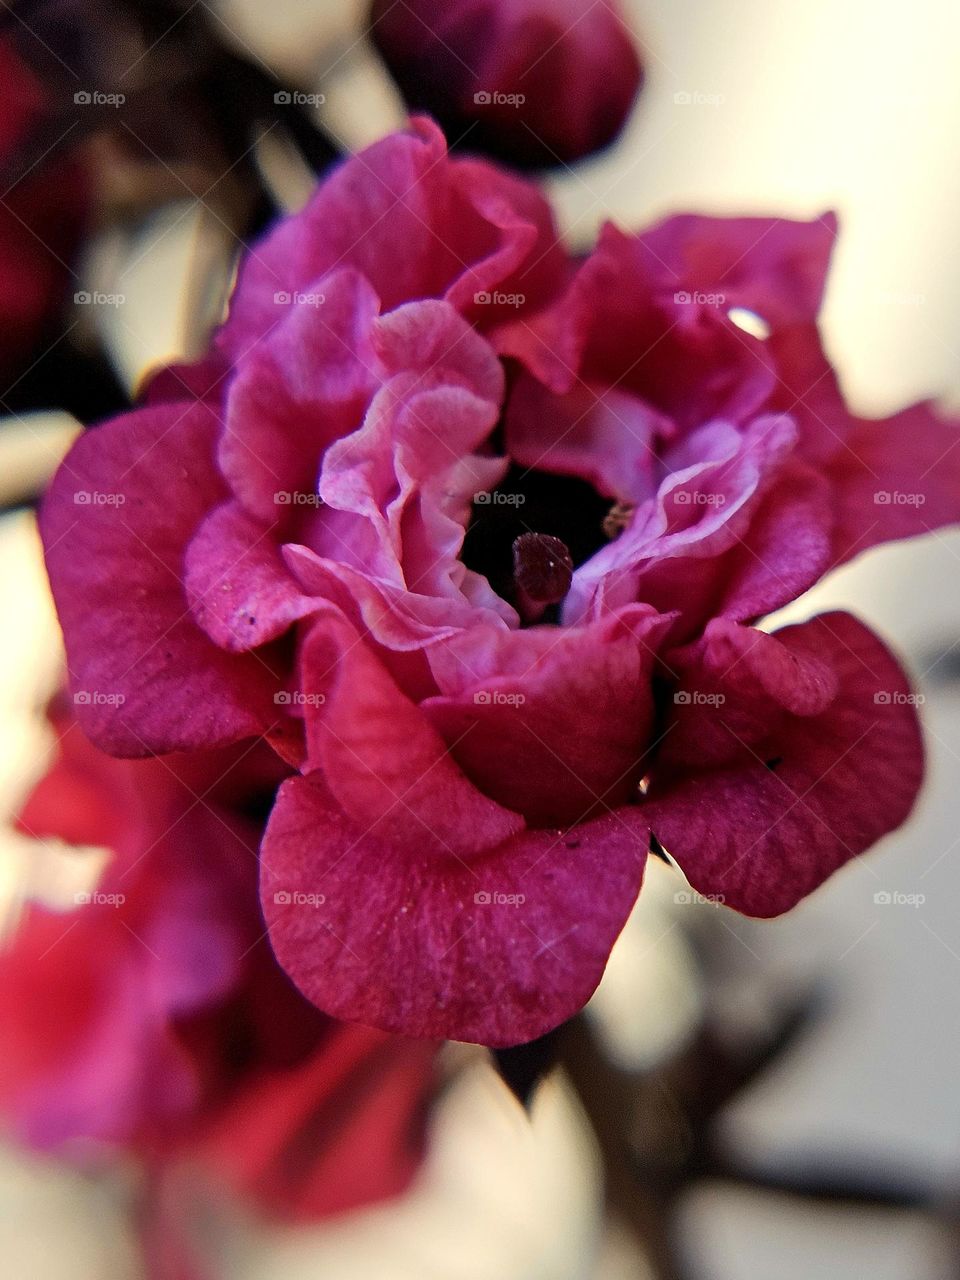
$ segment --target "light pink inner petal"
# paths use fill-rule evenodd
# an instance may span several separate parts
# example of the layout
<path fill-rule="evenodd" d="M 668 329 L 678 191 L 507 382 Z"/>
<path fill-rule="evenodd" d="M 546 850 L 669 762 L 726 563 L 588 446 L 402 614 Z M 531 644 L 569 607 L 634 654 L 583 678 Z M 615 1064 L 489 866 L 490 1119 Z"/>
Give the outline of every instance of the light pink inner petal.
<path fill-rule="evenodd" d="M 796 427 L 788 416 L 759 417 L 743 432 L 724 422 L 709 424 L 671 448 L 665 464 L 671 469 L 655 497 L 637 508 L 627 529 L 578 569 L 564 607 L 564 621 L 571 624 L 633 600 L 644 600 L 665 611 L 680 607 L 689 610 L 692 602 L 679 590 L 665 599 L 657 578 L 674 578 L 678 589 L 685 575 L 704 579 L 704 589 L 715 589 L 716 560 L 744 537 L 752 514 L 795 443 Z M 702 607 L 703 589 L 696 591 Z"/>
<path fill-rule="evenodd" d="M 341 270 L 314 281 L 308 294 L 281 294 L 282 301 L 273 305 L 272 325 L 264 336 L 238 357 L 237 371 L 226 400 L 226 427 L 219 445 L 219 463 L 237 498 L 257 518 L 271 523 L 297 505 L 298 495 L 315 494 L 324 447 L 359 425 L 364 408 L 383 374 L 372 344 L 372 329 L 380 304 L 369 283 L 355 271 Z"/>

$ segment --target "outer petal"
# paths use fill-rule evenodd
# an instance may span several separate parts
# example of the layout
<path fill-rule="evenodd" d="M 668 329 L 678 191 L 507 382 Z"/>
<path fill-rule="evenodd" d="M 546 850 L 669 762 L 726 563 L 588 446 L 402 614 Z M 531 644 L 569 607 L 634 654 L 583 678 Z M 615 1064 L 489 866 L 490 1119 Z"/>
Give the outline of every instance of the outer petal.
<path fill-rule="evenodd" d="M 671 217 L 637 238 L 638 247 L 650 262 L 650 270 L 662 287 L 694 293 L 723 295 L 723 306 L 746 308 L 758 314 L 772 328 L 815 319 L 821 303 L 831 255 L 837 236 L 837 218 L 831 212 L 808 222 L 789 219 L 753 217 L 732 218 L 685 215 Z"/>
<path fill-rule="evenodd" d="M 816 583 L 832 565 L 832 534 L 837 511 L 828 479 L 796 459 L 789 459 L 777 480 L 760 505 L 743 540 L 728 554 L 723 569 L 724 584 L 715 613 L 742 621 L 756 619 L 791 602 Z"/>
<path fill-rule="evenodd" d="M 457 761 L 484 791 L 537 826 L 581 821 L 590 813 L 628 802 L 649 762 L 646 757 L 653 714 L 651 676 L 658 646 L 673 620 L 638 605 L 586 628 L 539 628 L 517 632 L 477 627 L 429 652 L 430 663 L 444 696 L 426 700 L 422 707 L 442 733 Z"/>
<path fill-rule="evenodd" d="M 276 719 L 273 694 L 279 683 L 263 659 L 252 655 L 234 656 L 216 648 L 191 619 L 181 579 L 184 549 L 202 517 L 226 495 L 212 457 L 219 422 L 208 406 L 167 404 L 124 415 L 79 437 L 58 472 L 44 502 L 40 522 L 50 579 L 65 637 L 70 674 L 81 726 L 105 751 L 127 756 L 219 745 L 261 732 Z"/>
<path fill-rule="evenodd" d="M 261 897 L 277 958 L 306 996 L 324 1010 L 343 1018 L 414 1036 L 463 1039 L 501 1047 L 530 1040 L 555 1027 L 581 1008 L 597 985 L 609 953 L 638 892 L 648 845 L 647 829 L 631 809 L 565 832 L 527 832 L 467 865 L 459 859 L 420 855 L 372 838 L 343 814 L 315 778 L 293 779 L 282 787 L 262 847 Z"/>
<path fill-rule="evenodd" d="M 276 321 L 275 294 L 302 291 L 338 265 L 355 267 L 369 279 L 387 310 L 412 298 L 450 296 L 459 309 L 474 306 L 475 295 L 499 290 L 507 294 L 522 292 L 532 302 L 565 267 L 566 258 L 558 247 L 548 206 L 535 188 L 480 162 L 449 160 L 441 132 L 429 121 L 415 118 L 406 131 L 396 133 L 346 161 L 319 189 L 303 211 L 283 221 L 249 256 L 241 270 L 227 322 L 218 341 L 234 359 L 266 333 Z M 499 305 L 490 297 L 477 310 L 487 325 L 517 313 L 509 304 Z"/>
<path fill-rule="evenodd" d="M 929 403 L 919 403 L 885 420 L 854 420 L 845 444 L 828 469 L 836 491 L 837 524 L 834 535 L 835 563 L 842 563 L 866 548 L 890 540 L 923 534 L 960 521 L 960 422 L 944 420 Z"/>
<path fill-rule="evenodd" d="M 724 767 L 672 775 L 666 766 L 641 810 L 657 838 L 676 859 L 696 888 L 749 915 L 773 916 L 788 910 L 841 866 L 907 819 L 924 773 L 922 739 L 907 679 L 897 662 L 868 629 L 848 615 L 836 612 L 774 634 L 776 639 L 804 661 L 830 661 L 840 690 L 824 711 L 809 716 L 785 715 L 772 723 L 769 735 Z"/>
<path fill-rule="evenodd" d="M 497 845 L 523 828 L 523 820 L 481 793 L 456 766 L 440 736 L 421 711 L 401 691 L 352 627 L 331 611 L 314 622 L 302 650 L 301 667 L 305 698 L 309 768 L 321 768 L 331 791 L 356 823 L 397 847 L 430 855 L 470 856 Z"/>
<path fill-rule="evenodd" d="M 713 294 L 689 293 L 670 284 L 661 264 L 646 251 L 642 237 L 628 236 L 609 223 L 602 230 L 596 249 L 585 261 L 558 302 L 536 317 L 522 320 L 497 334 L 502 353 L 519 358 L 533 375 L 557 393 L 570 392 L 579 378 L 590 384 L 614 386 L 639 398 L 687 430 L 718 417 L 740 424 L 762 410 L 776 385 L 773 358 L 766 344 L 749 335 L 728 318 L 725 302 Z"/>
<path fill-rule="evenodd" d="M 779 637 L 717 617 L 709 623 L 701 639 L 666 655 L 665 664 L 679 681 L 673 697 L 673 721 L 658 759 L 658 767 L 700 769 L 734 761 L 744 762 L 788 715 L 807 717 L 825 712 L 838 693 L 838 677 L 833 667 L 813 654 L 784 644 Z"/>

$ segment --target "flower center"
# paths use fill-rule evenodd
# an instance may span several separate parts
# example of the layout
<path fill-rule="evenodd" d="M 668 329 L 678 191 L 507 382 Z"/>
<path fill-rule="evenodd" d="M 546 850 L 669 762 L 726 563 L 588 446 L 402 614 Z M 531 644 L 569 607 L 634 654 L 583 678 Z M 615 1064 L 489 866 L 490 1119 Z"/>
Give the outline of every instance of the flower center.
<path fill-rule="evenodd" d="M 476 501 L 460 555 L 469 568 L 484 575 L 496 592 L 516 607 L 526 621 L 549 620 L 543 614 L 561 601 L 569 589 L 573 571 L 610 540 L 605 524 L 612 504 L 585 481 L 512 465 L 498 489 Z"/>

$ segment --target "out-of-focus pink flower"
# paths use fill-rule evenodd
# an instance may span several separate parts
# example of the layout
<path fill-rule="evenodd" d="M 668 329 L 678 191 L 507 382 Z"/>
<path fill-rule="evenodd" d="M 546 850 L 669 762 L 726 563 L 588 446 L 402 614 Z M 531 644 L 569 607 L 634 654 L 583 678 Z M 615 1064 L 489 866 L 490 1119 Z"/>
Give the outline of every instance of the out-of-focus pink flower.
<path fill-rule="evenodd" d="M 81 167 L 73 160 L 58 159 L 54 164 L 38 164 L 11 182 L 6 180 L 0 205 L 0 316 L 4 317 L 0 339 L 0 379 L 9 379 L 21 366 L 43 335 L 44 327 L 61 298 L 69 274 L 68 259 L 74 248 L 87 201 Z M 25 141 L 33 124 L 45 113 L 43 89 L 15 53 L 9 41 L 0 41 L 0 167 L 5 167 Z"/>
<path fill-rule="evenodd" d="M 515 165 L 538 167 L 573 162 L 605 147 L 620 132 L 639 90 L 643 75 L 637 50 L 615 0 L 599 0 L 587 6 L 573 0 L 393 0 L 374 0 L 370 16 L 372 38 L 410 107 L 434 115 L 452 139 L 461 140 L 467 148 L 489 154 Z"/>
<path fill-rule="evenodd" d="M 132 1150 L 146 1163 L 158 1188 L 201 1177 L 218 1192 L 226 1187 L 264 1210 L 289 1218 L 315 1218 L 400 1192 L 413 1174 L 421 1152 L 434 1046 L 332 1021 L 303 999 L 277 964 L 263 935 L 256 890 L 257 846 L 263 825 L 245 812 L 272 793 L 282 772 L 274 755 L 259 744 L 150 761 L 114 761 L 89 745 L 61 704 L 53 718 L 60 738 L 59 757 L 25 804 L 19 826 L 30 835 L 106 846 L 112 855 L 101 881 L 68 912 L 31 905 L 0 956 L 0 1105 L 6 1125 L 25 1143 L 86 1158 L 112 1146 Z"/>
<path fill-rule="evenodd" d="M 261 896 L 276 955 L 304 993 L 329 1014 L 409 1034 L 515 1044 L 554 1027 L 588 999 L 638 891 L 651 835 L 674 854 L 696 888 L 752 915 L 781 913 L 907 816 L 922 776 L 921 738 L 906 677 L 876 637 L 843 613 L 768 635 L 752 625 L 863 547 L 939 526 L 960 516 L 960 434 L 923 404 L 881 423 L 850 416 L 819 344 L 815 322 L 835 224 L 679 218 L 634 238 L 609 227 L 583 264 L 566 260 L 539 194 L 482 163 L 449 160 L 436 130 L 420 121 L 344 164 L 301 214 L 282 223 L 244 261 L 228 318 L 201 365 L 157 377 L 151 405 L 101 426 L 77 442 L 47 497 L 41 522 L 75 688 L 101 691 L 78 708 L 83 725 L 107 750 L 128 755 L 218 745 L 260 732 L 298 772 L 281 786 L 261 848 Z"/>

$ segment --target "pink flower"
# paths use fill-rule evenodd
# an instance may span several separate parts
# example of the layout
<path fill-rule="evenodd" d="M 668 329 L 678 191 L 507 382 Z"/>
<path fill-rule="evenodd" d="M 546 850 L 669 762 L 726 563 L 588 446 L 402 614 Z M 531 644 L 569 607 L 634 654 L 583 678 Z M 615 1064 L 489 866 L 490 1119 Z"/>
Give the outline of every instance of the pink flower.
<path fill-rule="evenodd" d="M 80 735 L 69 712 L 60 704 L 52 717 L 60 739 L 58 758 L 25 804 L 19 826 L 34 837 L 106 846 L 112 856 L 99 883 L 66 912 L 31 904 L 0 958 L 0 1109 L 16 1136 L 31 1145 L 88 1158 L 106 1147 L 130 1150 L 146 1164 L 157 1187 L 176 1184 L 187 1170 L 287 1218 L 315 1218 L 401 1192 L 415 1170 L 422 1149 L 425 1106 L 432 1088 L 433 1046 L 331 1021 L 304 1000 L 278 966 L 262 934 L 256 891 L 256 849 L 263 827 L 243 811 L 274 792 L 283 770 L 261 744 L 148 761 L 117 761 L 101 754 Z"/>
<path fill-rule="evenodd" d="M 95 691 L 79 709 L 83 725 L 106 750 L 129 755 L 220 745 L 260 732 L 298 772 L 281 786 L 261 848 L 261 897 L 276 956 L 303 992 L 329 1014 L 408 1034 L 514 1044 L 554 1027 L 586 1002 L 636 896 L 652 835 L 674 855 L 696 888 L 752 915 L 781 913 L 907 816 L 922 776 L 922 752 L 913 699 L 899 665 L 863 625 L 838 613 L 769 636 L 752 626 L 859 549 L 953 521 L 960 513 L 960 435 L 923 404 L 882 423 L 851 417 L 819 345 L 815 322 L 834 223 L 677 218 L 638 238 L 607 228 L 595 253 L 577 267 L 557 247 L 548 210 L 535 191 L 478 162 L 449 160 L 438 132 L 422 121 L 344 164 L 301 214 L 282 223 L 244 261 L 228 318 L 201 367 L 167 371 L 154 380 L 151 405 L 91 431 L 74 446 L 48 496 L 41 521 L 75 689 Z"/>
<path fill-rule="evenodd" d="M 643 81 L 638 50 L 614 0 L 599 0 L 588 6 L 569 0 L 374 0 L 370 17 L 372 38 L 411 108 L 433 114 L 453 140 L 516 165 L 537 167 L 571 163 L 608 145 L 621 130 Z"/>

